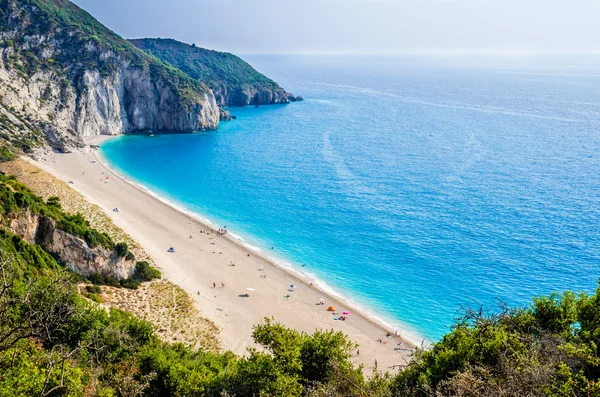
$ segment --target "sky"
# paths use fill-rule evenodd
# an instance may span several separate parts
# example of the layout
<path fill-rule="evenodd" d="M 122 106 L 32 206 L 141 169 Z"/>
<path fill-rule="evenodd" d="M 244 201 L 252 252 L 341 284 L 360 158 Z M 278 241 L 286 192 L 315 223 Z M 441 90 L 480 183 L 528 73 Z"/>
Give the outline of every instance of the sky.
<path fill-rule="evenodd" d="M 155 37 L 170 38 L 212 49 L 242 53 L 485 53 L 600 53 L 600 0 L 167 0 L 73 0 L 76 4 L 85 9 L 107 26 L 125 38 Z"/>

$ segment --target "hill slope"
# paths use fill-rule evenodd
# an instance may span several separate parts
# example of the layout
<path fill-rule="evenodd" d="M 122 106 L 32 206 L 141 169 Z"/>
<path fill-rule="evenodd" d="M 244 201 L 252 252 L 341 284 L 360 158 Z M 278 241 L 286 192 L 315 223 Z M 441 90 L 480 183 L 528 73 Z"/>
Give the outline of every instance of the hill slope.
<path fill-rule="evenodd" d="M 178 131 L 192 131 L 216 129 L 219 119 L 219 111 L 213 92 L 206 86 L 175 68 L 140 50 L 101 24 L 86 12 L 67 0 L 0 0 L 0 137 L 24 148 L 45 144 L 46 138 L 55 148 L 62 149 L 82 145 L 82 137 L 103 134 L 115 134 L 148 129 Z"/>
<path fill-rule="evenodd" d="M 240 106 L 264 104 L 287 103 L 302 99 L 286 92 L 275 82 L 255 70 L 252 66 L 233 54 L 210 50 L 183 43 L 172 39 L 154 39 L 147 38 L 130 40 L 132 44 L 163 61 L 176 67 L 191 77 L 208 85 L 214 92 L 217 102 L 221 106 Z"/>

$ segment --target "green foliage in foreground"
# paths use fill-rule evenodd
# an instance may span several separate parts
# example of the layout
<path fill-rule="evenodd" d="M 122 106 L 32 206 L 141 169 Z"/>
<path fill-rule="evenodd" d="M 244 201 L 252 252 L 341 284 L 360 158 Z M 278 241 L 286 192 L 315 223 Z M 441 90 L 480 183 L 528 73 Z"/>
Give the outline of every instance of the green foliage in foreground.
<path fill-rule="evenodd" d="M 52 256 L 39 248 L 0 228 L 0 396 L 332 396 L 600 396 L 600 286 L 594 295 L 566 293 L 536 298 L 529 308 L 501 308 L 493 312 L 467 311 L 451 332 L 429 350 L 418 350 L 413 361 L 395 377 L 378 374 L 366 379 L 361 368 L 354 368 L 349 358 L 356 347 L 342 332 L 317 331 L 310 335 L 289 329 L 268 319 L 254 328 L 253 338 L 263 349 L 250 349 L 245 356 L 196 350 L 180 344 L 170 345 L 159 340 L 151 325 L 122 311 L 102 309 L 77 293 L 78 277 L 60 267 Z M 58 199 L 50 198 L 46 204 L 11 178 L 0 176 L 0 200 L 5 215 L 22 208 L 62 216 Z M 161 276 L 147 262 L 137 262 L 134 276 L 115 285 L 140 283 Z M 90 286 L 84 290 L 90 298 L 97 297 L 98 288 Z"/>
<path fill-rule="evenodd" d="M 41 395 L 62 396 L 366 396 L 381 397 L 404 396 L 599 396 L 600 289 L 593 295 L 567 293 L 535 299 L 531 307 L 524 309 L 503 308 L 495 313 L 469 311 L 446 337 L 427 351 L 418 351 L 414 361 L 395 377 L 376 374 L 367 380 L 361 368 L 355 368 L 349 360 L 356 346 L 341 333 L 332 331 L 317 331 L 310 335 L 289 329 L 268 319 L 254 328 L 253 338 L 263 349 L 250 349 L 243 358 L 230 352 L 218 353 L 192 349 L 180 344 L 170 345 L 159 340 L 149 324 L 121 311 L 101 309 L 77 294 L 74 276 L 64 271 L 41 249 L 5 232 L 0 234 L 0 299 L 0 397 Z M 154 271 L 146 264 L 138 262 L 136 275 L 144 279 Z"/>
<path fill-rule="evenodd" d="M 535 298 L 531 307 L 526 309 L 512 309 L 504 307 L 498 312 L 468 311 L 452 332 L 447 335 L 429 351 L 421 351 L 413 364 L 400 373 L 393 382 L 392 389 L 395 395 L 420 396 L 438 395 L 456 396 L 600 396 L 600 286 L 593 296 L 568 292 L 561 295 L 553 294 L 548 297 Z"/>
<path fill-rule="evenodd" d="M 170 345 L 160 341 L 149 324 L 119 310 L 106 311 L 78 295 L 74 276 L 62 270 L 50 256 L 44 258 L 47 262 L 28 263 L 29 253 L 38 249 L 20 240 L 15 245 L 10 234 L 0 235 L 0 274 L 5 275 L 0 280 L 0 396 L 30 396 L 34 395 L 75 396 L 91 395 L 102 396 L 191 396 L 252 395 L 299 396 L 306 390 L 315 390 L 324 385 L 334 385 L 341 376 L 350 381 L 340 386 L 340 391 L 348 390 L 350 395 L 356 394 L 356 387 L 368 387 L 359 370 L 353 369 L 348 359 L 353 346 L 342 333 L 330 331 L 309 335 L 290 330 L 269 321 L 255 328 L 254 338 L 266 348 L 266 352 L 251 349 L 247 357 L 239 357 L 229 352 L 217 353 L 194 350 L 180 344 Z M 149 268 L 142 264 L 139 269 L 148 272 Z"/>

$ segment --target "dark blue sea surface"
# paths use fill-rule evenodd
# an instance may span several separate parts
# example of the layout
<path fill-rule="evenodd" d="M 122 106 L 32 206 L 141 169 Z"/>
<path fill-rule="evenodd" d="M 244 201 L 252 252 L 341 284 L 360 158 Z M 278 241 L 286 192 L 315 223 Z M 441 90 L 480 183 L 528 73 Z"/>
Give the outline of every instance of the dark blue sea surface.
<path fill-rule="evenodd" d="M 286 261 L 395 326 L 431 340 L 438 340 L 449 328 L 462 306 L 496 306 L 500 300 L 512 305 L 527 305 L 533 296 L 569 289 L 592 292 L 597 287 L 600 270 L 600 59 L 591 57 L 539 57 L 525 58 L 391 57 L 247 56 L 251 63 L 294 93 L 305 96 L 305 102 L 284 105 L 230 109 L 239 119 L 221 124 L 218 131 L 194 134 L 117 137 L 102 144 L 102 153 L 114 168 L 164 197 L 227 228 L 264 252 Z"/>

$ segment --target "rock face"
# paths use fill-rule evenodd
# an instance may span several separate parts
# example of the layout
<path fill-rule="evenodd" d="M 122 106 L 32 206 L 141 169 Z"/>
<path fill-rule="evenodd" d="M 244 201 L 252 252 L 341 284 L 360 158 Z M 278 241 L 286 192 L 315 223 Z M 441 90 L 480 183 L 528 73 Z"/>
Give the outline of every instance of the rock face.
<path fill-rule="evenodd" d="M 219 111 L 213 92 L 207 87 L 152 59 L 104 27 L 69 1 L 57 6 L 52 0 L 37 0 L 30 2 L 6 0 L 8 6 L 2 15 L 0 37 L 0 84 L 1 108 L 10 110 L 18 119 L 31 120 L 26 127 L 30 135 L 45 135 L 53 146 L 63 149 L 84 144 L 82 138 L 102 134 L 110 135 L 150 129 L 183 132 L 211 130 L 218 127 Z M 79 18 L 88 18 L 98 33 L 91 37 L 75 25 L 71 25 L 52 14 L 52 10 L 59 10 L 61 15 L 71 12 Z M 23 135 L 21 128 L 4 131 Z M 45 19 L 52 19 L 56 23 L 45 23 Z M 35 7 L 36 1 L 45 8 Z"/>
<path fill-rule="evenodd" d="M 192 78 L 201 81 L 211 88 L 214 93 L 216 101 L 219 106 L 237 106 L 283 104 L 303 100 L 287 92 L 274 81 L 257 71 L 250 65 L 242 59 L 232 54 L 205 49 L 170 39 L 157 39 L 147 38 L 130 40 L 133 45 L 178 68 Z"/>
<path fill-rule="evenodd" d="M 256 86 L 250 86 L 246 85 L 241 87 L 235 87 L 229 91 L 226 85 L 222 83 L 212 87 L 217 103 L 221 106 L 240 107 L 254 105 L 288 104 L 289 103 L 304 100 L 299 96 L 297 97 L 290 93 L 288 93 L 280 87 L 271 87 L 258 85 Z"/>
<path fill-rule="evenodd" d="M 135 261 L 128 261 L 118 256 L 115 252 L 102 247 L 90 248 L 85 241 L 68 233 L 57 229 L 53 220 L 47 217 L 35 215 L 25 212 L 19 216 L 9 220 L 9 230 L 23 238 L 26 242 L 37 244 L 45 250 L 58 256 L 60 261 L 77 273 L 86 276 L 96 273 L 120 279 L 129 278 L 135 270 Z"/>
<path fill-rule="evenodd" d="M 99 135 L 111 135 L 148 130 L 171 132 L 190 132 L 216 129 L 220 120 L 234 118 L 218 107 L 281 104 L 303 100 L 281 88 L 277 83 L 258 72 L 236 55 L 204 49 L 169 39 L 155 39 L 125 40 L 101 24 L 90 15 L 68 0 L 0 0 L 0 134 L 0 138 L 26 150 L 49 143 L 56 149 L 64 151 L 83 146 L 84 138 Z"/>

